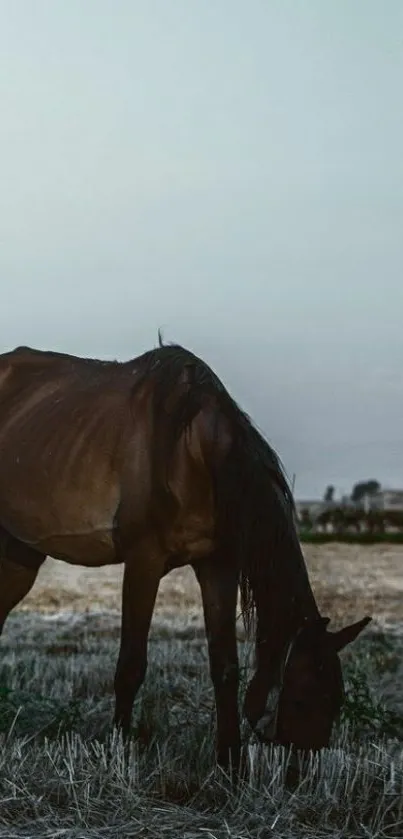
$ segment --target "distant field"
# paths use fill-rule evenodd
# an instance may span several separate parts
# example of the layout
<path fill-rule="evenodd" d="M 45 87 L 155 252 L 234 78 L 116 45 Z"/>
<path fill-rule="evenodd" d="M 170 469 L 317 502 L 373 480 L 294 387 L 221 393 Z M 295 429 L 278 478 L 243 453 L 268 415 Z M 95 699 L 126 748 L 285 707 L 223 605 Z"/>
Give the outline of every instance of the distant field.
<path fill-rule="evenodd" d="M 308 544 L 343 543 L 352 544 L 358 544 L 367 545 L 383 543 L 390 544 L 398 544 L 403 545 L 403 531 L 389 532 L 374 532 L 376 533 L 364 532 L 359 533 L 353 532 L 336 533 L 310 532 L 300 532 L 300 542 Z"/>
<path fill-rule="evenodd" d="M 322 611 L 338 620 L 353 620 L 367 613 L 381 620 L 403 620 L 403 546 L 379 545 L 364 546 L 330 543 L 322 545 L 303 544 L 303 548 L 314 590 Z M 110 610 L 120 612 L 122 572 L 120 565 L 98 569 L 87 569 L 48 559 L 40 571 L 34 588 L 17 610 L 26 611 L 57 612 L 61 610 Z M 185 624 L 200 623 L 202 619 L 201 604 L 198 585 L 193 572 L 189 567 L 171 572 L 161 583 L 155 614 L 155 622 L 180 621 Z"/>
<path fill-rule="evenodd" d="M 109 741 L 113 708 L 113 678 L 118 649 L 122 568 L 84 569 L 49 560 L 43 568 L 33 591 L 9 618 L 0 643 L 0 836 L 4 839 L 26 837 L 54 839 L 142 838 L 171 839 L 341 839 L 403 837 L 403 546 L 303 545 L 320 610 L 333 618 L 331 626 L 372 613 L 375 621 L 342 660 L 348 692 L 344 715 L 331 748 L 312 764 L 302 784 L 292 794 L 283 784 L 287 756 L 280 750 L 265 750 L 255 744 L 245 726 L 243 736 L 250 767 L 249 781 L 235 794 L 214 767 L 214 708 L 198 586 L 190 569 L 177 570 L 162 581 L 149 646 L 149 672 L 136 702 L 133 720 L 134 743 L 130 760 L 119 743 Z M 250 672 L 250 648 L 239 625 L 242 689 Z"/>

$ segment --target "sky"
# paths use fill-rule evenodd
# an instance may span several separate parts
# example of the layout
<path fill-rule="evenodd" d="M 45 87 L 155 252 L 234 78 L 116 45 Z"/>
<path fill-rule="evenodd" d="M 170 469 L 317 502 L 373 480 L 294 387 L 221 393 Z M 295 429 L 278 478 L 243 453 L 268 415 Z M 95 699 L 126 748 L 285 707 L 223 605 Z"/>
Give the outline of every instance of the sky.
<path fill-rule="evenodd" d="M 279 453 L 300 497 L 321 497 L 327 484 L 334 484 L 338 494 L 348 492 L 359 479 L 376 478 L 387 487 L 403 487 L 403 5 L 401 0 L 217 0 L 85 0 L 15 0 L 0 5 L 0 353 L 21 344 L 95 357 L 129 359 L 154 346 L 161 326 L 165 340 L 182 343 L 208 361 Z"/>

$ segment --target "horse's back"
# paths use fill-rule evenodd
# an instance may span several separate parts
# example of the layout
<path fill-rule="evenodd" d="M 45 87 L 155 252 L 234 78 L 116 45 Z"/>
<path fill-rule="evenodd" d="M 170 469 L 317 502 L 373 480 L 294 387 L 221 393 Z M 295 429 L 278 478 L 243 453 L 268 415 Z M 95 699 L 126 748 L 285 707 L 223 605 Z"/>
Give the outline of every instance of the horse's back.
<path fill-rule="evenodd" d="M 66 353 L 38 349 L 27 346 L 19 346 L 8 352 L 0 354 L 0 372 L 12 371 L 18 378 L 21 387 L 30 380 L 33 374 L 44 379 L 54 376 L 64 377 L 68 375 L 75 374 L 77 378 L 94 374 L 100 375 L 102 370 L 106 375 L 112 371 L 116 371 L 126 366 L 115 361 L 104 361 L 96 359 L 77 356 Z"/>

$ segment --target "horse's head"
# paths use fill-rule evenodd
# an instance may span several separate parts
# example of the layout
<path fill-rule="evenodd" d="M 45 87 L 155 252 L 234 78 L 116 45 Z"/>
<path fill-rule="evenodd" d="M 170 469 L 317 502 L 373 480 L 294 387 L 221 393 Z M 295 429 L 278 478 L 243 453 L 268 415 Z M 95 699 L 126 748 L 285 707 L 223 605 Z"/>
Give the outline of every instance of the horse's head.
<path fill-rule="evenodd" d="M 367 617 L 334 633 L 327 631 L 328 618 L 320 618 L 304 626 L 290 643 L 282 662 L 276 685 L 273 687 L 272 677 L 262 672 L 263 659 L 248 689 L 245 702 L 245 713 L 252 727 L 261 741 L 291 746 L 303 751 L 316 750 L 328 746 L 333 725 L 340 712 L 344 695 L 342 672 L 338 653 L 358 636 L 371 619 Z"/>

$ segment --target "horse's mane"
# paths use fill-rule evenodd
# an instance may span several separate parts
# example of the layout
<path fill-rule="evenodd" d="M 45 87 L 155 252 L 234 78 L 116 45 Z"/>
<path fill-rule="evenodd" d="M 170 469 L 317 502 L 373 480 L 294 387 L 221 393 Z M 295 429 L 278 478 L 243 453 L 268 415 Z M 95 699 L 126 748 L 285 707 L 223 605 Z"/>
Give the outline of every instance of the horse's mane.
<path fill-rule="evenodd" d="M 213 476 L 215 487 L 217 541 L 239 567 L 242 608 L 245 624 L 250 627 L 256 604 L 257 589 L 273 583 L 273 566 L 278 574 L 286 574 L 291 570 L 276 565 L 276 553 L 282 543 L 296 540 L 294 503 L 291 490 L 279 457 L 250 419 L 230 395 L 221 381 L 207 364 L 191 352 L 176 344 L 164 345 L 159 332 L 159 347 L 144 354 L 136 363 L 139 375 L 135 387 L 151 375 L 154 382 L 154 480 L 161 482 L 161 464 L 166 471 L 162 479 L 167 499 L 169 495 L 167 480 L 168 467 L 176 442 L 205 404 L 205 396 L 213 396 L 218 409 L 229 419 L 233 447 Z M 171 402 L 176 389 L 178 398 Z M 165 410 L 168 402 L 171 410 Z"/>

